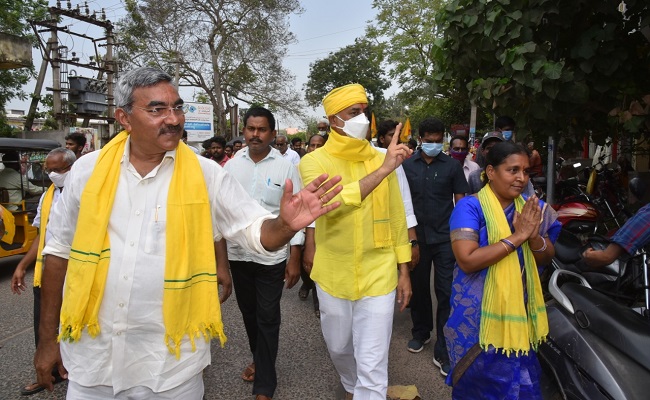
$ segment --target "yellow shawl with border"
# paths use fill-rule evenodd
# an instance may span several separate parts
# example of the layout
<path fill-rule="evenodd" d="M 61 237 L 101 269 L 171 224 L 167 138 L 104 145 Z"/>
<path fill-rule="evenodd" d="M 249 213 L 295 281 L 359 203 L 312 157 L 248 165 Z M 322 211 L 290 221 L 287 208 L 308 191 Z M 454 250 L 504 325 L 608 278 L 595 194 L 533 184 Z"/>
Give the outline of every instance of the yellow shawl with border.
<path fill-rule="evenodd" d="M 210 205 L 205 180 L 197 157 L 185 144 L 178 143 L 173 172 L 168 192 L 166 250 L 162 312 L 166 331 L 164 340 L 169 350 L 179 358 L 181 341 L 187 335 L 195 351 L 194 340 L 202 335 L 206 341 L 217 336 L 223 345 L 226 339 L 224 334 L 219 302 Z M 93 338 L 100 333 L 98 315 L 102 300 L 110 261 L 110 243 L 107 229 L 120 174 L 121 162 L 128 134 L 124 130 L 102 149 L 92 173 L 81 196 L 79 215 L 69 260 L 61 312 L 61 326 L 59 338 L 73 342 L 79 339 L 85 327 Z"/>
<path fill-rule="evenodd" d="M 385 155 L 374 149 L 368 141 L 343 136 L 330 129 L 329 138 L 324 147 L 332 156 L 350 161 L 363 162 L 365 169 L 368 174 L 376 170 L 383 164 Z M 389 189 L 388 178 L 384 178 L 380 183 L 372 192 L 370 196 L 373 208 L 373 231 L 375 248 L 381 248 L 395 245 L 394 240 L 391 236 L 391 232 L 389 206 Z"/>
<path fill-rule="evenodd" d="M 34 273 L 34 287 L 40 287 L 41 283 L 43 263 L 42 251 L 43 251 L 46 235 L 46 229 L 54 197 L 54 192 L 56 189 L 55 185 L 50 185 L 41 204 L 41 220 L 39 230 L 39 240 Z"/>
<path fill-rule="evenodd" d="M 524 269 L 522 273 L 517 251 L 513 251 L 506 257 L 488 268 L 483 291 L 479 339 L 481 348 L 487 350 L 490 345 L 509 356 L 513 351 L 516 355 L 527 354 L 531 347 L 535 350 L 545 340 L 548 333 L 548 321 L 537 265 L 527 240 L 521 245 L 524 261 Z M 509 237 L 512 233 L 503 209 L 488 183 L 477 194 L 485 217 L 489 244 L 498 243 L 502 238 Z M 517 213 L 522 211 L 525 202 L 522 196 L 518 196 L 514 201 Z M 526 285 L 527 301 L 524 305 L 524 278 Z"/>

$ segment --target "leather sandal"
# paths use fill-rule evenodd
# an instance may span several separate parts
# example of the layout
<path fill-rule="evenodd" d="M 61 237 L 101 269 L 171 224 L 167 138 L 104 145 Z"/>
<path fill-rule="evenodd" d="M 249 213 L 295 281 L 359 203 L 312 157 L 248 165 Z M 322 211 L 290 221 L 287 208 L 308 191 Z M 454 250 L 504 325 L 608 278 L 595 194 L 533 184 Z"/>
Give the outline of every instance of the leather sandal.
<path fill-rule="evenodd" d="M 40 392 L 44 390 L 45 388 L 37 383 L 33 383 L 26 386 L 21 389 L 20 394 L 23 396 L 29 396 Z"/>
<path fill-rule="evenodd" d="M 255 378 L 255 363 L 252 363 L 246 367 L 242 373 L 241 377 L 244 381 L 249 382 L 254 382 Z"/>
<path fill-rule="evenodd" d="M 309 294 L 310 289 L 307 285 L 303 283 L 300 288 L 298 293 L 300 300 L 306 300 Z"/>

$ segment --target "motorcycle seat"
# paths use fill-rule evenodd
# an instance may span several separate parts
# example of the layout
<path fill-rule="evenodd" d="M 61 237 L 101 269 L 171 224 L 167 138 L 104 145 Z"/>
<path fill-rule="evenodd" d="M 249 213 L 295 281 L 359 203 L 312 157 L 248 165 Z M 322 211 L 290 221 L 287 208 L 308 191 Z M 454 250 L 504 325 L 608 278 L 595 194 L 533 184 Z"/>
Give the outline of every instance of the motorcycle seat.
<path fill-rule="evenodd" d="M 617 303 L 605 295 L 594 290 L 573 282 L 567 282 L 560 288 L 573 304 L 575 311 L 574 315 L 581 327 L 589 330 L 646 368 L 650 370 L 650 322 L 636 312 L 629 308 Z"/>
<path fill-rule="evenodd" d="M 555 257 L 557 258 L 565 264 L 574 264 L 581 259 L 581 249 L 578 245 L 571 243 L 563 238 L 561 233 L 561 236 L 554 245 L 555 249 Z"/>

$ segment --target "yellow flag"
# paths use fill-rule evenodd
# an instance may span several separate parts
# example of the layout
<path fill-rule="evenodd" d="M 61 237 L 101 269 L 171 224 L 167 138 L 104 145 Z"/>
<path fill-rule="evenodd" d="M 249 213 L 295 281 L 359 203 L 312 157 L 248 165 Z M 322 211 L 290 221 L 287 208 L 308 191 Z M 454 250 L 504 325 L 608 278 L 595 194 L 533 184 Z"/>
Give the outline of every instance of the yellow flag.
<path fill-rule="evenodd" d="M 411 137 L 411 127 L 410 120 L 411 119 L 407 118 L 402 127 L 401 133 L 400 136 L 400 142 L 406 143 Z"/>
<path fill-rule="evenodd" d="M 373 111 L 373 113 L 371 113 L 371 126 L 370 124 L 371 136 L 373 138 L 375 138 L 377 134 L 377 128 L 375 116 Z"/>

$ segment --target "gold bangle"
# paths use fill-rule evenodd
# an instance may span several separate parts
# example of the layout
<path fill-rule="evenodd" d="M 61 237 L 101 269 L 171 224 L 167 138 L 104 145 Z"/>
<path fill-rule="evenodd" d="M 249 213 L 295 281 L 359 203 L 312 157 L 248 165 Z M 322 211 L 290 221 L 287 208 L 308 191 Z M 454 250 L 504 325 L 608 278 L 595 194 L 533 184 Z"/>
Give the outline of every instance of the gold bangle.
<path fill-rule="evenodd" d="M 499 243 L 501 243 L 506 251 L 506 252 L 507 257 L 510 253 L 508 247 L 504 242 L 500 241 Z"/>

